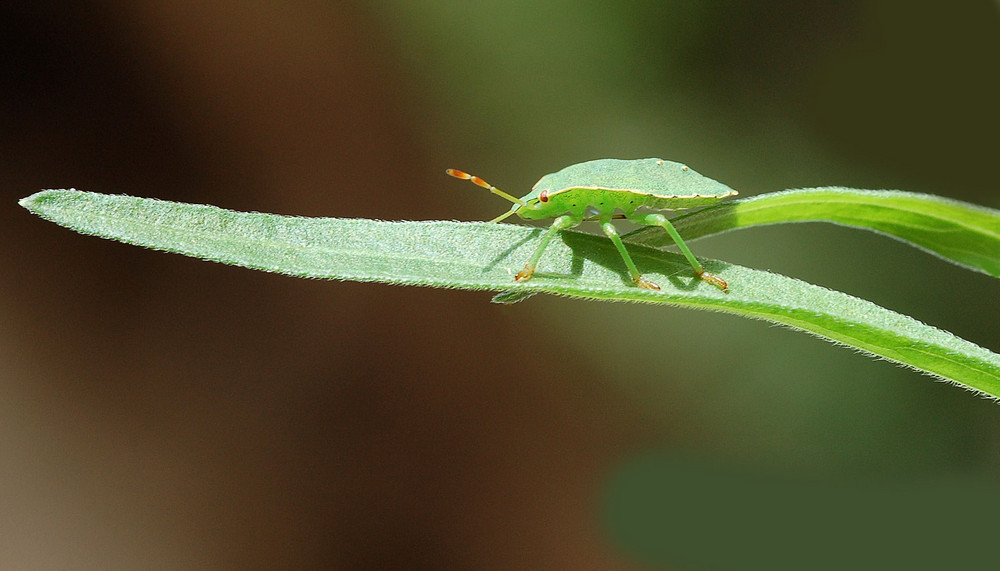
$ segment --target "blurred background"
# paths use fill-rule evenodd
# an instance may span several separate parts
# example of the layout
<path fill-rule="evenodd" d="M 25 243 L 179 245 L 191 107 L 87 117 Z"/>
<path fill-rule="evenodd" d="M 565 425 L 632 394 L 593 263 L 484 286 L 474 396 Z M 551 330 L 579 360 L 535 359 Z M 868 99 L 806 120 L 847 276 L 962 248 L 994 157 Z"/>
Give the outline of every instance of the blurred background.
<path fill-rule="evenodd" d="M 542 175 L 587 159 L 661 157 L 682 162 L 749 195 L 789 188 L 833 185 L 925 191 L 1000 209 L 996 171 L 1000 53 L 1000 4 L 991 0 L 942 4 L 898 1 L 796 2 L 399 1 L 43 2 L 11 0 L 0 6 L 0 192 L 0 567 L 14 569 L 516 568 L 521 569 L 817 569 L 832 556 L 870 561 L 957 562 L 992 549 L 971 531 L 1000 504 L 1000 407 L 966 391 L 788 329 L 705 311 L 536 297 L 513 306 L 492 305 L 489 294 L 296 279 L 198 261 L 81 236 L 29 215 L 15 201 L 40 189 L 68 187 L 303 216 L 484 220 L 508 209 L 504 201 L 444 176 L 447 166 L 475 173 L 519 196 Z M 880 236 L 812 223 L 746 230 L 696 242 L 697 255 L 790 275 L 870 300 L 1000 352 L 1000 283 Z M 873 535 L 906 528 L 897 543 L 839 535 L 874 520 Z"/>

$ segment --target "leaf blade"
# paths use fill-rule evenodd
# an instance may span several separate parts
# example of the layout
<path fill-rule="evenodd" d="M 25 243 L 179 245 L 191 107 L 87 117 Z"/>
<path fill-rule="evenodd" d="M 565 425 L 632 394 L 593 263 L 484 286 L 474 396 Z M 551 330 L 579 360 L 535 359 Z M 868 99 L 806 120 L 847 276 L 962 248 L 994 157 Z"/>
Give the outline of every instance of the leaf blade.
<path fill-rule="evenodd" d="M 661 292 L 634 288 L 613 245 L 601 236 L 565 231 L 552 242 L 533 280 L 515 284 L 513 275 L 530 253 L 541 229 L 517 225 L 439 221 L 419 222 L 392 222 L 360 219 L 308 218 L 231 211 L 212 206 L 67 190 L 48 190 L 20 200 L 23 207 L 49 220 L 82 233 L 209 260 L 293 276 L 508 292 L 506 300 L 542 292 L 575 297 L 668 304 L 719 311 L 781 323 L 953 382 L 993 397 L 1000 397 L 1000 355 L 920 322 L 858 298 L 779 275 L 716 261 L 705 261 L 706 268 L 730 281 L 730 293 L 725 294 L 695 278 L 682 256 L 645 247 L 631 246 L 632 257 L 647 277 L 662 284 Z"/>

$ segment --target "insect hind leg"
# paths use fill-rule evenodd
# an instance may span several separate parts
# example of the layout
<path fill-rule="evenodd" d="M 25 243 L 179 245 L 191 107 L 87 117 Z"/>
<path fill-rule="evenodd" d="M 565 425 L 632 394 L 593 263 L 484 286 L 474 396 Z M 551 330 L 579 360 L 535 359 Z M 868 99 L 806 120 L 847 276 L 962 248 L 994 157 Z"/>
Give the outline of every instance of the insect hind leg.
<path fill-rule="evenodd" d="M 630 219 L 635 223 L 640 225 L 659 226 L 664 229 L 673 240 L 692 267 L 699 278 L 717 287 L 724 292 L 728 290 L 728 283 L 721 278 L 705 270 L 701 263 L 695 258 L 677 231 L 667 218 L 661 214 L 656 213 L 637 216 Z"/>

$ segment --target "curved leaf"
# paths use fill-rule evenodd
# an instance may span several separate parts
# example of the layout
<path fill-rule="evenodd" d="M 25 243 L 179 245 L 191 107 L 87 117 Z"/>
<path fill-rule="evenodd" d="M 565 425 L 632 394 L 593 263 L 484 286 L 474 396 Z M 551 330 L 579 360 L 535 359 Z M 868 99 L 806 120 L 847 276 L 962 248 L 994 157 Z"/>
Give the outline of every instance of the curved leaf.
<path fill-rule="evenodd" d="M 960 384 L 995 397 L 1000 396 L 1000 356 L 956 336 L 858 298 L 779 275 L 715 261 L 705 261 L 705 267 L 730 282 L 728 295 L 694 277 L 687 262 L 679 255 L 640 246 L 630 247 L 633 258 L 646 277 L 661 284 L 661 292 L 634 287 L 615 248 L 606 238 L 577 232 L 564 232 L 553 241 L 532 281 L 516 284 L 512 278 L 530 254 L 542 229 L 518 225 L 440 221 L 392 222 L 358 219 L 308 218 L 228 211 L 217 207 L 69 190 L 48 190 L 23 199 L 20 205 L 45 218 L 80 232 L 209 260 L 295 276 L 507 292 L 510 301 L 538 291 L 582 298 L 647 302 L 715 310 L 781 323 Z"/>
<path fill-rule="evenodd" d="M 775 192 L 724 203 L 673 218 L 672 222 L 685 239 L 693 239 L 738 228 L 787 222 L 823 221 L 874 231 L 904 241 L 956 264 L 1000 278 L 1000 211 L 931 195 L 897 191 L 879 191 L 826 187 Z M 672 240 L 657 228 L 645 227 L 623 237 L 626 241 L 656 247 L 673 244 Z"/>

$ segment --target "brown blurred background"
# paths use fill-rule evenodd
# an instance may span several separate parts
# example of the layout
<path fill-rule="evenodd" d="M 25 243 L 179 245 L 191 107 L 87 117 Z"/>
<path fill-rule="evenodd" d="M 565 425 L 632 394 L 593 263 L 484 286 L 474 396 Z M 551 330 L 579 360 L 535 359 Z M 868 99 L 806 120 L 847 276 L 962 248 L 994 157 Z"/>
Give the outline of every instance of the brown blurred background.
<path fill-rule="evenodd" d="M 1000 484 L 1000 407 L 962 390 L 785 329 L 705 312 L 536 297 L 511 307 L 491 305 L 487 294 L 294 279 L 167 255 L 75 234 L 29 215 L 15 201 L 40 189 L 70 187 L 286 214 L 391 219 L 489 219 L 506 208 L 504 202 L 444 177 L 445 167 L 466 169 L 519 196 L 542 174 L 591 158 L 660 156 L 678 160 L 749 195 L 786 188 L 832 185 L 930 192 L 998 208 L 997 158 L 1000 6 L 988 0 L 949 5 L 902 2 L 416 2 L 14 2 L 0 6 L 0 391 L 0 567 L 12 569 L 444 568 L 611 569 L 672 562 L 643 558 L 605 517 L 609 488 L 633 459 L 663 455 L 725 467 L 733 478 L 762 471 L 823 486 L 959 475 Z M 821 225 L 753 229 L 697 242 L 696 254 L 783 273 L 863 297 L 1000 352 L 1000 284 L 876 235 Z M 702 569 L 696 558 L 678 560 L 682 569 Z"/>

